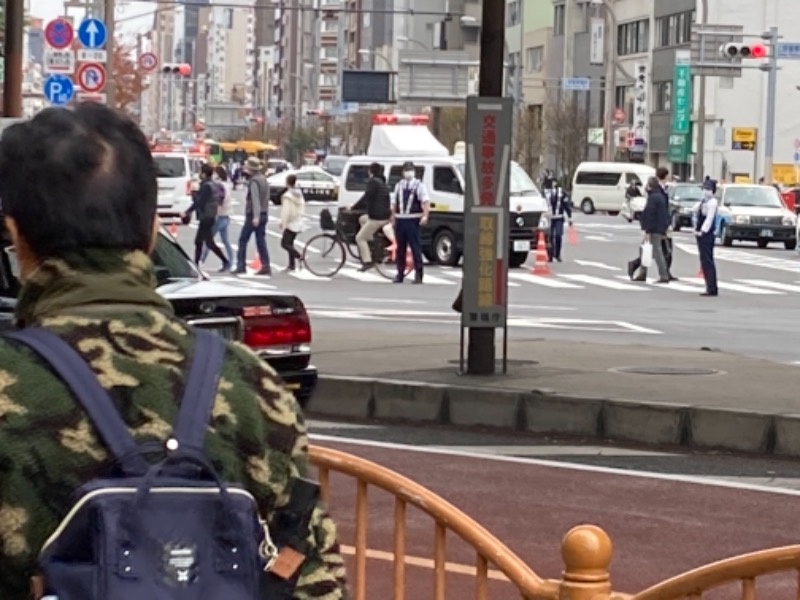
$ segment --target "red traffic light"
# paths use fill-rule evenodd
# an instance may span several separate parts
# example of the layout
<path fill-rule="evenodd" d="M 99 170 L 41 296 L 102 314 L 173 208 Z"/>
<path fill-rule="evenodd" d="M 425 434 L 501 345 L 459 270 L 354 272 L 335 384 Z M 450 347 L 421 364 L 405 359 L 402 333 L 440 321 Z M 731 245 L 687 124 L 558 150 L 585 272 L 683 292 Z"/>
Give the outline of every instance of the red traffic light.
<path fill-rule="evenodd" d="M 764 58 L 767 53 L 766 46 L 759 43 L 750 45 L 750 56 L 753 58 Z"/>

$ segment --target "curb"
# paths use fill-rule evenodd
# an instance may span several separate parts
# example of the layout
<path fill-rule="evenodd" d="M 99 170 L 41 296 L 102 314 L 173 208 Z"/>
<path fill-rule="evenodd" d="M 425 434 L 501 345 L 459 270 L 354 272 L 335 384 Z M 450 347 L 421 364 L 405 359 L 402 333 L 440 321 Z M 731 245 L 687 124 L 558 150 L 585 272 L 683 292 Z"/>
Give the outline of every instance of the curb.
<path fill-rule="evenodd" d="M 657 446 L 676 446 L 685 448 L 800 457 L 800 414 L 777 415 L 736 410 L 592 397 L 562 395 L 551 390 L 520 391 L 427 383 L 375 378 L 321 375 L 308 412 L 313 416 L 468 427 L 477 426 L 525 433 L 556 434 Z"/>

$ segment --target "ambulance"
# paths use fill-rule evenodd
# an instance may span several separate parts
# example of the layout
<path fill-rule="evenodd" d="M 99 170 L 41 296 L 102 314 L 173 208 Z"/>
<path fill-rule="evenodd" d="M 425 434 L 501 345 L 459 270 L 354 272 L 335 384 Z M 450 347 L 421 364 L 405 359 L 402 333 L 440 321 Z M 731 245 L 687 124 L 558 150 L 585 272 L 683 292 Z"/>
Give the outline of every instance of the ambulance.
<path fill-rule="evenodd" d="M 340 208 L 350 207 L 360 199 L 367 186 L 369 165 L 374 162 L 382 165 L 391 192 L 402 177 L 402 165 L 409 160 L 415 164 L 417 176 L 425 185 L 431 198 L 430 220 L 422 229 L 421 235 L 424 254 L 428 261 L 452 267 L 459 263 L 464 251 L 464 198 L 466 162 L 462 143 L 457 144 L 456 151 L 452 154 L 429 132 L 427 115 L 376 114 L 373 118 L 370 142 L 366 155 L 351 156 L 344 166 L 340 181 L 338 204 Z M 549 204 L 520 165 L 512 161 L 510 171 L 509 266 L 518 268 L 527 260 L 529 252 L 534 249 L 540 229 L 548 238 L 550 219 Z"/>

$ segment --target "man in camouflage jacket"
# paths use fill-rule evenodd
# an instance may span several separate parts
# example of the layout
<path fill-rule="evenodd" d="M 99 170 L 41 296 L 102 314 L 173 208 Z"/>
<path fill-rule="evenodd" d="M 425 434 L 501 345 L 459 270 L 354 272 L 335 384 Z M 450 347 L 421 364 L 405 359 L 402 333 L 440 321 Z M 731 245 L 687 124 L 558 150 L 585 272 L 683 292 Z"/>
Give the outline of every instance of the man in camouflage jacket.
<path fill-rule="evenodd" d="M 23 284 L 16 309 L 18 326 L 44 326 L 70 343 L 87 361 L 138 441 L 166 441 L 171 431 L 194 342 L 188 327 L 174 316 L 170 304 L 155 291 L 155 278 L 148 254 L 153 245 L 157 182 L 146 141 L 133 123 L 100 105 L 80 105 L 76 110 L 49 109 L 30 122 L 7 129 L 0 143 L 0 190 L 7 229 L 15 245 Z M 113 462 L 89 419 L 60 379 L 31 351 L 14 341 L 0 339 L 0 599 L 26 600 L 39 549 L 71 507 L 71 493 L 82 484 L 107 472 Z M 242 483 L 257 499 L 261 514 L 269 519 L 287 503 L 291 482 L 308 471 L 308 437 L 298 405 L 271 368 L 243 345 L 230 343 L 227 350 L 204 449 L 223 480 Z M 306 540 L 308 549 L 293 598 L 337 600 L 346 598 L 345 573 L 332 521 L 320 503 L 313 512 Z M 48 173 L 47 182 L 31 173 Z"/>

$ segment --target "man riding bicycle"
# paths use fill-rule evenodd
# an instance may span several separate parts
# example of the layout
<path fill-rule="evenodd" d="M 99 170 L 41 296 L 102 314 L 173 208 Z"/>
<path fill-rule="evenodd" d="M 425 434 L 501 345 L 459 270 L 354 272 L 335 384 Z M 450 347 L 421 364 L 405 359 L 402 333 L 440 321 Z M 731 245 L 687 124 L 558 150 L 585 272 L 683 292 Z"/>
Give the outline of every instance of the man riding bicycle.
<path fill-rule="evenodd" d="M 375 234 L 382 228 L 385 235 L 389 242 L 394 243 L 395 239 L 391 219 L 390 193 L 383 172 L 383 166 L 377 163 L 372 163 L 369 167 L 370 178 L 365 191 L 361 198 L 349 209 L 353 211 L 366 211 L 359 219 L 360 229 L 355 239 L 358 246 L 362 264 L 360 271 L 364 272 L 375 266 L 369 245 Z"/>

